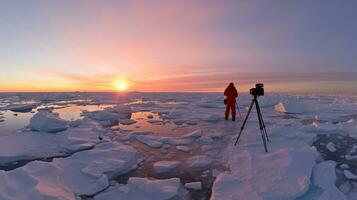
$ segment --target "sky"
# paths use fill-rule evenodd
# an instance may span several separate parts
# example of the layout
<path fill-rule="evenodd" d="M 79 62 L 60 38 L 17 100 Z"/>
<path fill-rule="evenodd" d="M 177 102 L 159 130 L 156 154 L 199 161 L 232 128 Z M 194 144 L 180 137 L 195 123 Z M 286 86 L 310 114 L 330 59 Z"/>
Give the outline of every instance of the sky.
<path fill-rule="evenodd" d="M 180 0 L 144 1 L 78 0 L 44 1 L 25 0 L 1 0 L 0 8 L 0 92 L 61 91 L 115 91 L 117 82 L 127 82 L 129 91 L 160 92 L 220 92 L 231 82 L 235 83 L 239 91 L 246 92 L 258 82 L 263 82 L 267 92 L 328 93 L 356 93 L 357 73 L 357 1 L 351 0 L 340 1 L 332 0 L 252 0 L 248 1 L 242 0 L 196 0 L 192 1 Z"/>

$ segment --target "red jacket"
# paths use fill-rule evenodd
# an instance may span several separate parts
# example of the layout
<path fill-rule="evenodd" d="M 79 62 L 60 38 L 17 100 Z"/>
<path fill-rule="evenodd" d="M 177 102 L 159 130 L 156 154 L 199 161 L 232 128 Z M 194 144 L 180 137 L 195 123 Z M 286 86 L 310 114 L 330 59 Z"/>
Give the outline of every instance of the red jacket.
<path fill-rule="evenodd" d="M 227 103 L 230 102 L 235 102 L 236 98 L 238 97 L 238 93 L 235 87 L 234 86 L 232 87 L 229 86 L 225 89 L 224 94 L 226 97 Z"/>

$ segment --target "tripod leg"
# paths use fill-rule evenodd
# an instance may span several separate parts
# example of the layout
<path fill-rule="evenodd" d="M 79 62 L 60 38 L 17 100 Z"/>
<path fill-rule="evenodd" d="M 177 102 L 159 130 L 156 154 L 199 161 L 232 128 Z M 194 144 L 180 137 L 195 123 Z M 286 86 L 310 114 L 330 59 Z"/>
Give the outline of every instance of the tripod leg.
<path fill-rule="evenodd" d="M 263 119 L 262 113 L 259 105 L 257 101 L 257 109 L 259 113 L 260 117 L 262 123 L 265 136 L 267 140 L 268 142 L 269 140 L 269 139 L 266 129 L 265 123 Z"/>
<path fill-rule="evenodd" d="M 237 145 L 239 139 L 244 128 L 249 117 L 251 111 L 254 104 L 254 100 L 252 100 L 252 101 L 249 108 L 245 119 L 241 127 L 241 129 L 236 140 L 235 145 Z"/>
<path fill-rule="evenodd" d="M 263 127 L 263 123 L 261 119 L 261 115 L 259 107 L 258 102 L 259 101 L 255 100 L 256 107 L 258 120 L 259 122 L 260 129 L 263 143 L 265 151 L 265 152 L 269 152 L 267 150 L 266 138 L 265 133 L 263 129 L 264 129 Z"/>

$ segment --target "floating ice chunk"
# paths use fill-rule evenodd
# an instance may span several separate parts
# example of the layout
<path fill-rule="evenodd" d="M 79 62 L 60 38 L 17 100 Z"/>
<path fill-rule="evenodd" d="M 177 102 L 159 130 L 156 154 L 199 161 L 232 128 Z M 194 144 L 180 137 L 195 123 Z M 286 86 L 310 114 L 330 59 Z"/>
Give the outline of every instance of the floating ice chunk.
<path fill-rule="evenodd" d="M 346 178 L 349 179 L 356 180 L 357 179 L 357 175 L 353 174 L 352 172 L 348 170 L 345 170 L 343 171 Z"/>
<path fill-rule="evenodd" d="M 67 121 L 64 120 L 59 118 L 58 114 L 46 112 L 39 112 L 33 116 L 30 120 L 30 125 L 28 126 L 32 129 L 30 130 L 45 132 L 52 133 L 56 133 L 67 129 L 68 128 L 68 124 Z"/>
<path fill-rule="evenodd" d="M 154 163 L 153 167 L 155 172 L 157 175 L 168 174 L 175 174 L 179 173 L 180 169 L 180 162 L 176 161 L 160 161 L 155 163 Z"/>
<path fill-rule="evenodd" d="M 8 172 L 0 171 L 0 187 L 1 199 L 9 200 L 16 199 L 30 200 L 35 199 L 49 199 L 74 200 L 76 196 L 86 195 L 88 196 L 93 195 L 103 190 L 109 186 L 109 180 L 119 175 L 124 174 L 137 167 L 138 160 L 138 156 L 136 151 L 130 147 L 109 143 L 98 144 L 95 149 L 77 153 L 70 157 L 66 158 L 55 159 L 51 162 L 34 161 L 25 166 Z"/>
<path fill-rule="evenodd" d="M 126 125 L 130 125 L 136 123 L 136 121 L 135 120 L 127 119 L 122 119 L 124 120 L 120 120 L 120 124 Z"/>
<path fill-rule="evenodd" d="M 350 155 L 345 155 L 345 158 L 348 160 L 357 160 L 357 155 L 352 156 Z"/>
<path fill-rule="evenodd" d="M 31 112 L 36 106 L 32 104 L 12 104 L 14 105 L 9 105 L 7 108 L 7 109 L 12 111 L 15 112 Z"/>
<path fill-rule="evenodd" d="M 123 120 L 125 122 L 126 119 L 130 119 L 131 117 L 131 112 L 132 112 L 130 107 L 121 105 L 118 105 L 118 106 L 104 110 L 89 112 L 85 112 L 85 115 L 97 121 L 103 126 L 107 127 L 111 126 L 116 125 L 121 121 Z"/>
<path fill-rule="evenodd" d="M 157 124 L 159 124 L 163 122 L 162 120 L 148 119 L 150 120 L 147 120 L 148 123 Z"/>
<path fill-rule="evenodd" d="M 164 137 L 159 140 L 166 144 L 177 145 L 187 145 L 191 143 L 193 141 L 189 139 L 188 139 L 170 138 L 172 137 Z"/>
<path fill-rule="evenodd" d="M 24 161 L 61 156 L 65 156 L 74 152 L 94 147 L 99 141 L 98 139 L 99 133 L 88 129 L 79 129 L 71 129 L 64 131 L 60 134 L 51 134 L 40 132 L 35 132 L 17 133 L 4 136 L 0 137 L 0 166 L 7 166 L 16 161 Z"/>
<path fill-rule="evenodd" d="M 316 165 L 313 170 L 313 181 L 315 185 L 321 188 L 322 188 L 322 192 L 320 196 L 316 199 L 323 200 L 333 200 L 337 199 L 342 200 L 346 200 L 346 198 L 344 194 L 338 189 L 337 189 L 335 184 L 336 178 L 336 174 L 335 169 L 336 163 L 333 161 L 326 161 Z"/>
<path fill-rule="evenodd" d="M 331 152 L 335 152 L 337 150 L 335 146 L 332 142 L 329 142 L 326 146 L 327 149 Z"/>
<path fill-rule="evenodd" d="M 156 137 L 149 135 L 134 135 L 135 139 L 142 143 L 147 145 L 153 148 L 160 148 L 163 144 L 163 143 L 159 141 Z"/>
<path fill-rule="evenodd" d="M 129 200 L 150 199 L 161 200 L 182 199 L 185 194 L 184 190 L 182 188 L 179 178 L 175 178 L 160 180 L 150 180 L 146 178 L 142 178 L 130 177 L 127 185 L 116 185 L 111 187 L 107 190 L 97 195 L 94 199 L 97 200 L 122 199 Z"/>
<path fill-rule="evenodd" d="M 199 138 L 199 140 L 198 141 L 202 144 L 206 145 L 210 145 L 210 144 L 214 143 L 214 141 L 211 137 L 206 136 Z"/>
<path fill-rule="evenodd" d="M 200 182 L 190 182 L 192 183 L 187 183 L 185 184 L 185 188 L 195 190 L 201 190 L 202 188 L 202 183 Z"/>
<path fill-rule="evenodd" d="M 191 168 L 195 170 L 205 170 L 211 167 L 212 161 L 211 159 L 206 156 L 202 155 L 198 155 L 190 158 L 186 161 L 186 164 Z"/>
<path fill-rule="evenodd" d="M 197 130 L 195 131 L 194 131 L 183 136 L 183 138 L 187 138 L 194 139 L 200 138 L 203 134 L 202 130 Z"/>
<path fill-rule="evenodd" d="M 180 145 L 175 147 L 177 148 L 175 149 L 185 152 L 190 152 L 190 148 L 186 146 Z"/>
<path fill-rule="evenodd" d="M 283 103 L 281 102 L 280 102 L 274 106 L 276 112 L 285 113 L 287 112 L 285 108 Z"/>

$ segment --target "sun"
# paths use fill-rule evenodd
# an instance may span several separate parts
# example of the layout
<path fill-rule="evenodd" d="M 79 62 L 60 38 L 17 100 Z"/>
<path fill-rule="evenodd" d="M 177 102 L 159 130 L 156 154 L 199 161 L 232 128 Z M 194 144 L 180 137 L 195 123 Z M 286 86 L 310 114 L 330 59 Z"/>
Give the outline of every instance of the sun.
<path fill-rule="evenodd" d="M 128 87 L 128 85 L 127 81 L 123 80 L 119 80 L 121 81 L 117 81 L 116 84 L 116 88 L 120 91 L 126 91 Z"/>

